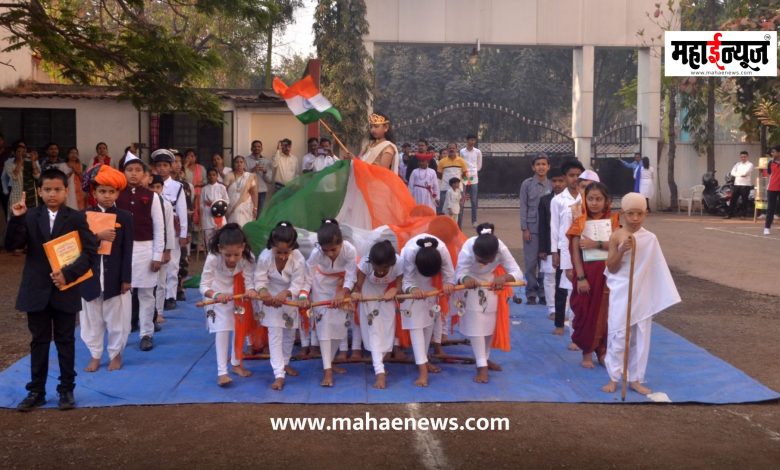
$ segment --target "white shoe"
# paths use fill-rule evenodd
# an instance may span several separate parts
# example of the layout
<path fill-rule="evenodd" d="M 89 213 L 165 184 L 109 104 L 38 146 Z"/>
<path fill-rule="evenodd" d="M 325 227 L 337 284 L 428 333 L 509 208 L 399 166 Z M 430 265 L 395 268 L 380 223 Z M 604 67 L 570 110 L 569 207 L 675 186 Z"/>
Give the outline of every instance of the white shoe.
<path fill-rule="evenodd" d="M 770 235 L 770 229 L 768 228 L 764 228 L 763 235 Z"/>

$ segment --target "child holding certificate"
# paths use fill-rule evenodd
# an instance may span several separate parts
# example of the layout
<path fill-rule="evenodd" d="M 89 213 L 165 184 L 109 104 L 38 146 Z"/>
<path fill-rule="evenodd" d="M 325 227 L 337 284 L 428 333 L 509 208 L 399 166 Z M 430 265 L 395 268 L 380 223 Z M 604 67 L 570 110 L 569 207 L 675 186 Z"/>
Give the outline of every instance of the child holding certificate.
<path fill-rule="evenodd" d="M 607 322 L 609 299 L 609 292 L 604 274 L 608 246 L 611 233 L 619 228 L 617 213 L 612 214 L 610 208 L 611 203 L 606 186 L 599 182 L 592 182 L 586 187 L 582 205 L 581 215 L 574 220 L 567 233 L 571 241 L 571 251 L 574 270 L 566 270 L 570 281 L 576 273 L 576 286 L 571 296 L 571 307 L 574 313 L 572 341 L 582 350 L 582 366 L 586 368 L 594 368 L 592 356 L 596 352 L 599 363 L 603 364 L 606 351 Z"/>
<path fill-rule="evenodd" d="M 66 206 L 68 178 L 61 170 L 53 168 L 42 172 L 40 177 L 41 185 L 37 192 L 45 203 L 28 211 L 23 191 L 20 200 L 14 201 L 11 208 L 13 216 L 9 221 L 6 234 L 6 249 L 10 251 L 27 248 L 27 252 L 21 285 L 16 303 L 16 310 L 27 312 L 28 327 L 31 333 L 31 379 L 26 388 L 29 395 L 16 406 L 19 411 L 28 411 L 45 404 L 50 344 L 53 338 L 57 348 L 59 363 L 59 409 L 64 410 L 75 408 L 74 390 L 76 373 L 74 368 L 76 316 L 82 307 L 79 289 L 69 286 L 90 271 L 97 248 L 97 241 L 88 226 L 85 214 Z M 61 258 L 73 258 L 71 262 L 55 263 L 61 265 L 61 269 L 53 270 L 43 244 L 71 234 L 77 235 L 81 245 L 81 250 L 66 250 L 67 246 L 64 242 L 59 248 L 55 247 Z"/>

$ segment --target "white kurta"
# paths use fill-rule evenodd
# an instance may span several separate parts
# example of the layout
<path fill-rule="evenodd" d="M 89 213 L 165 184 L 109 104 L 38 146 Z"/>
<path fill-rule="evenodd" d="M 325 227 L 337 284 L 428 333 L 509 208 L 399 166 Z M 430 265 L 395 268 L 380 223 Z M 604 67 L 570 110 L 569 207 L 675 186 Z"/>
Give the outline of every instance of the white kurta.
<path fill-rule="evenodd" d="M 373 301 L 360 303 L 360 325 L 361 335 L 368 351 L 387 352 L 392 350 L 395 333 L 396 302 Z M 361 290 L 364 297 L 382 297 L 387 290 L 390 284 L 398 279 L 403 273 L 403 264 L 400 256 L 396 254 L 396 263 L 385 276 L 380 278 L 375 276 L 373 268 L 367 257 L 362 258 L 357 268 L 366 276 Z M 397 285 L 399 292 L 401 291 L 401 286 Z"/>
<path fill-rule="evenodd" d="M 254 272 L 254 263 L 241 258 L 234 270 L 227 267 L 221 255 L 209 253 L 205 261 L 201 276 L 200 293 L 204 296 L 209 289 L 217 293 L 227 294 L 232 296 L 234 292 L 234 276 L 239 273 L 243 273 L 246 288 L 250 289 L 254 284 L 253 280 Z M 219 303 L 204 307 L 207 314 L 206 320 L 209 332 L 234 331 L 234 314 L 236 307 L 234 301 L 225 304 Z M 209 316 L 209 312 L 213 312 L 214 316 Z"/>
<path fill-rule="evenodd" d="M 642 168 L 640 176 L 639 188 L 639 192 L 647 199 L 653 198 L 655 193 L 654 181 L 655 171 L 654 167 L 650 166 L 648 169 Z"/>
<path fill-rule="evenodd" d="M 578 193 L 574 198 L 567 188 L 564 191 L 554 197 L 551 202 L 550 212 L 551 216 L 550 225 L 551 248 L 554 252 L 560 250 L 560 269 L 564 270 L 569 269 L 573 269 L 569 247 L 569 241 L 566 235 L 573 221 L 572 212 L 572 207 L 581 201 L 581 195 Z M 570 290 L 574 287 L 565 275 L 561 277 L 559 288 Z"/>
<path fill-rule="evenodd" d="M 246 172 L 239 177 L 234 179 L 227 190 L 230 202 L 230 212 L 227 218 L 229 223 L 236 223 L 242 227 L 247 223 L 254 220 L 253 203 L 251 196 L 249 196 L 251 188 L 247 189 L 247 196 L 244 201 L 240 201 L 241 196 L 244 192 L 246 186 L 256 183 L 254 174 Z"/>
<path fill-rule="evenodd" d="M 202 188 L 201 196 L 200 200 L 201 204 L 201 228 L 204 230 L 212 230 L 216 228 L 214 218 L 211 213 L 211 204 L 218 200 L 230 201 L 227 189 L 223 184 L 216 183 L 218 184 L 208 184 Z"/>
<path fill-rule="evenodd" d="M 440 195 L 439 186 L 439 182 L 435 170 L 428 168 L 427 169 L 417 168 L 411 173 L 408 185 L 411 193 L 417 204 L 422 205 L 426 205 L 436 210 L 437 206 L 435 200 Z"/>
<path fill-rule="evenodd" d="M 442 259 L 441 271 L 443 284 L 454 284 L 455 274 L 451 257 L 443 241 L 429 234 L 420 234 L 410 239 L 405 245 L 401 252 L 401 262 L 403 266 L 403 289 L 406 293 L 409 289 L 418 288 L 427 292 L 436 289 L 433 285 L 433 277 L 425 277 L 418 272 L 415 263 L 416 256 L 421 248 L 417 244 L 418 239 L 429 237 L 436 239 L 438 243 L 437 249 Z M 433 326 L 435 314 L 434 308 L 438 303 L 438 299 L 434 297 L 418 300 L 404 300 L 401 305 L 401 317 L 403 329 L 417 329 Z"/>
<path fill-rule="evenodd" d="M 634 234 L 636 246 L 631 313 L 631 349 L 629 354 L 629 381 L 644 381 L 644 373 L 649 355 L 650 336 L 652 317 L 660 312 L 681 301 L 680 297 L 657 239 L 654 234 L 643 228 Z M 608 321 L 608 343 L 606 365 L 611 380 L 618 381 L 622 375 L 626 325 L 631 251 L 624 253 L 618 273 L 611 273 L 606 268 L 605 273 L 610 291 Z"/>
<path fill-rule="evenodd" d="M 465 312 L 459 324 L 460 332 L 467 336 L 492 336 L 495 330 L 498 297 L 495 292 L 487 288 L 478 288 L 464 291 L 465 305 Z M 499 251 L 494 261 L 488 264 L 479 264 L 472 250 L 477 237 L 472 237 L 466 241 L 462 247 L 458 257 L 456 276 L 457 282 L 462 282 L 463 278 L 468 276 L 480 282 L 491 282 L 494 277 L 494 272 L 498 266 L 502 266 L 508 275 L 512 275 L 517 282 L 524 279 L 522 272 L 517 263 L 504 243 L 499 240 Z"/>
<path fill-rule="evenodd" d="M 131 282 L 132 288 L 154 288 L 158 283 L 158 274 L 150 269 L 152 261 L 161 261 L 163 251 L 165 248 L 165 238 L 164 214 L 160 199 L 157 194 L 153 194 L 151 209 L 153 239 L 146 241 L 134 241 L 133 248 Z"/>
<path fill-rule="evenodd" d="M 307 261 L 307 279 L 310 284 L 310 298 L 313 303 L 318 301 L 334 299 L 340 286 L 352 290 L 356 281 L 357 255 L 355 248 L 351 243 L 344 240 L 341 251 L 334 262 L 324 254 L 318 245 L 312 252 Z M 350 310 L 336 309 L 325 307 L 318 307 L 311 309 L 319 341 L 336 340 L 341 340 L 347 337 L 347 332 L 354 318 L 354 312 Z"/>
<path fill-rule="evenodd" d="M 304 289 L 305 281 L 306 260 L 298 249 L 293 250 L 281 272 L 277 268 L 272 250 L 265 248 L 258 257 L 254 274 L 254 288 L 258 292 L 265 287 L 273 297 L 285 290 L 289 290 L 294 299 Z M 288 306 L 275 307 L 263 305 L 262 302 L 256 302 L 256 309 L 259 313 L 261 324 L 267 327 L 276 327 L 292 329 L 299 327 L 299 316 L 297 308 Z"/>

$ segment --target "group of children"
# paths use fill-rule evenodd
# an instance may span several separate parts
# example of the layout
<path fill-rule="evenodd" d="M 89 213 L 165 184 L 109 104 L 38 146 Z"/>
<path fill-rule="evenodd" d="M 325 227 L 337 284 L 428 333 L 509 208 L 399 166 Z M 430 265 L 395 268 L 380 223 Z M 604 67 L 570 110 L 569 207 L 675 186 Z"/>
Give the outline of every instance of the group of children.
<path fill-rule="evenodd" d="M 489 352 L 497 325 L 496 314 L 501 305 L 500 294 L 507 282 L 522 280 L 522 273 L 506 247 L 494 234 L 493 225 L 481 224 L 477 235 L 466 242 L 459 253 L 457 272 L 446 245 L 435 236 L 423 233 L 411 238 L 398 253 L 390 241 L 378 241 L 364 254 L 359 254 L 351 243 L 344 239 L 337 221 L 326 218 L 317 232 L 317 244 L 306 261 L 298 248 L 296 231 L 290 222 L 280 222 L 271 232 L 266 247 L 254 262 L 241 228 L 231 223 L 219 230 L 213 239 L 201 279 L 200 293 L 215 302 L 207 314 L 210 330 L 217 333 L 218 385 L 232 382 L 227 373 L 227 332 L 232 331 L 237 302 L 252 298 L 252 308 L 263 327 L 267 327 L 271 366 L 275 379 L 271 388 L 281 391 L 288 375 L 299 375 L 289 364 L 296 332 L 307 314 L 312 323 L 309 331 L 301 330 L 301 338 L 310 335 L 319 345 L 323 367 L 322 387 L 333 387 L 335 373 L 346 372 L 333 364 L 338 349 L 344 349 L 350 330 L 354 341 L 362 341 L 371 355 L 375 376 L 374 388 L 386 388 L 385 356 L 407 341 L 411 346 L 419 373 L 414 385 L 428 386 L 428 374 L 441 371 L 427 359 L 436 323 L 441 324 L 457 280 L 465 286 L 465 311 L 461 320 L 461 332 L 470 338 L 478 369 L 475 382 L 488 382 Z M 248 375 L 237 360 L 234 346 L 233 373 Z M 243 290 L 236 288 L 236 279 L 240 274 Z M 399 304 L 396 298 L 400 292 L 406 294 Z M 243 338 L 239 338 L 235 347 L 242 348 Z M 493 370 L 501 369 L 491 363 Z"/>
<path fill-rule="evenodd" d="M 298 248 L 296 231 L 290 222 L 280 222 L 271 232 L 265 249 L 255 258 L 241 227 L 236 224 L 215 225 L 201 279 L 200 292 L 212 302 L 205 315 L 209 330 L 216 334 L 217 382 L 222 386 L 229 384 L 228 358 L 234 374 L 250 376 L 241 362 L 249 318 L 256 318 L 267 331 L 274 390 L 282 390 L 286 377 L 299 374 L 289 364 L 297 328 L 304 344 L 319 344 L 323 367 L 322 387 L 334 386 L 334 373 L 346 372 L 333 364 L 338 349 L 343 351 L 351 330 L 354 349 L 359 350 L 361 339 L 371 356 L 378 390 L 386 387 L 385 356 L 398 346 L 411 345 L 418 371 L 416 386 L 428 386 L 429 374 L 441 370 L 427 360 L 432 337 L 440 336 L 458 284 L 462 285 L 460 332 L 469 338 L 477 368 L 475 382 L 487 383 L 489 370 L 501 370 L 488 359 L 495 335 L 509 318 L 500 314 L 512 292 L 504 286 L 525 277 L 491 224 L 478 225 L 477 235 L 464 242 L 455 264 L 443 241 L 425 232 L 408 240 L 398 254 L 391 242 L 379 241 L 363 254 L 344 238 L 337 221 L 326 218 L 317 232 L 317 244 L 306 261 Z M 26 312 L 33 339 L 29 394 L 17 407 L 24 412 L 44 403 L 50 339 L 54 337 L 60 358 L 60 409 L 73 408 L 75 314 L 80 314 L 81 335 L 92 355 L 86 371 L 98 370 L 107 332 L 110 371 L 120 368 L 129 331 L 132 289 L 139 303 L 141 350 L 151 350 L 155 314 L 160 315 L 181 248 L 186 242 L 186 217 L 179 217 L 181 189 L 169 177 L 172 155 L 160 150 L 152 156 L 158 174 L 153 175 L 141 160 L 129 153 L 120 164 L 121 172 L 106 165 L 96 165 L 84 176 L 97 201 L 85 214 L 65 206 L 68 179 L 58 168 L 42 172 L 39 194 L 45 204 L 28 211 L 23 197 L 14 203 L 5 246 L 10 249 L 28 248 L 22 284 L 42 286 L 42 290 L 20 289 L 16 308 Z M 623 370 L 622 359 L 626 330 L 631 328 L 629 379 L 635 391 L 649 393 L 643 385 L 652 316 L 680 300 L 656 239 L 641 226 L 647 210 L 643 196 L 631 193 L 622 199 L 623 228 L 618 225 L 606 187 L 576 161 L 568 161 L 552 177 L 557 195 L 539 201 L 543 214 L 549 203 L 549 245 L 543 241 L 544 282 L 548 299 L 554 298 L 555 334 L 562 334 L 567 299 L 574 311 L 572 340 L 583 353 L 583 367 L 593 367 L 592 353 L 606 366 L 611 380 L 604 390 L 613 392 Z M 77 230 L 82 252 L 72 263 L 52 273 L 42 243 Z M 629 299 L 629 252 L 637 255 L 631 325 L 626 325 L 624 311 Z M 89 212 L 116 214 L 114 225 L 96 230 L 90 222 Z M 75 288 L 65 288 L 92 269 L 92 276 Z M 231 331 L 235 337 L 230 355 Z"/>
<path fill-rule="evenodd" d="M 651 317 L 672 305 L 679 303 L 680 299 L 655 235 L 641 227 L 648 210 L 646 199 L 639 193 L 630 193 L 623 197 L 620 207 L 624 222 L 621 227 L 620 214 L 612 211 L 612 201 L 607 187 L 599 181 L 597 172 L 586 170 L 577 160 L 565 161 L 559 169 L 549 169 L 549 160 L 543 155 L 536 157 L 533 164 L 539 180 L 546 180 L 549 171 L 551 192 L 539 198 L 535 213 L 539 222 L 538 232 L 530 235 L 538 238 L 539 271 L 543 277 L 544 302 L 555 325 L 553 335 L 563 335 L 566 316 L 571 320 L 572 334 L 569 349 L 582 352 L 582 367 L 594 368 L 593 356 L 607 368 L 610 381 L 602 390 L 613 393 L 623 373 L 623 355 L 625 348 L 627 306 L 629 298 L 629 278 L 634 277 L 628 370 L 630 387 L 639 393 L 647 394 L 651 391 L 643 385 L 648 357 Z M 526 257 L 526 275 L 530 278 L 535 270 Z M 632 273 L 630 251 L 634 251 L 634 270 Z"/>

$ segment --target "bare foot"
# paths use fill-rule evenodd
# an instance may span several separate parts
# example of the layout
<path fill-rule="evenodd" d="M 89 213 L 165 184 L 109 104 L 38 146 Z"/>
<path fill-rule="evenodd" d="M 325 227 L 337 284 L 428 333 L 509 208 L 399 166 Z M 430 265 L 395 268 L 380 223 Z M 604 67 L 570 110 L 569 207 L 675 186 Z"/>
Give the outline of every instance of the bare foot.
<path fill-rule="evenodd" d="M 650 394 L 652 391 L 648 388 L 644 386 L 638 381 L 634 381 L 629 383 L 629 387 L 633 390 L 640 394 L 645 395 Z"/>
<path fill-rule="evenodd" d="M 325 369 L 324 372 L 323 378 L 320 384 L 323 387 L 333 387 L 334 383 L 333 378 L 333 369 Z"/>
<path fill-rule="evenodd" d="M 232 379 L 226 374 L 218 376 L 218 380 L 217 382 L 218 386 L 223 387 L 224 387 L 232 383 Z"/>
<path fill-rule="evenodd" d="M 473 379 L 476 383 L 488 383 L 489 379 L 488 374 L 488 367 L 477 367 L 477 373 Z"/>
<path fill-rule="evenodd" d="M 601 354 L 603 355 L 597 355 L 597 359 L 600 366 L 606 367 L 605 362 L 605 354 Z"/>
<path fill-rule="evenodd" d="M 121 354 L 117 354 L 109 363 L 108 367 L 108 371 L 115 371 L 121 369 L 122 365 L 122 359 Z"/>
<path fill-rule="evenodd" d="M 334 362 L 346 362 L 347 360 L 347 352 L 345 351 L 340 351 L 336 356 L 334 359 Z"/>
<path fill-rule="evenodd" d="M 282 390 L 284 386 L 285 380 L 284 378 L 276 378 L 272 384 L 271 386 L 272 390 L 278 390 L 278 391 Z"/>
<path fill-rule="evenodd" d="M 284 367 L 284 369 L 286 374 L 292 376 L 298 376 L 299 374 L 299 372 L 291 366 L 288 365 Z"/>
<path fill-rule="evenodd" d="M 421 364 L 423 365 L 418 365 L 418 369 L 419 373 L 417 380 L 415 381 L 415 385 L 419 387 L 428 387 L 428 368 L 426 364 Z"/>
<path fill-rule="evenodd" d="M 407 359 L 407 356 L 403 349 L 397 346 L 393 346 L 393 358 L 396 360 L 402 361 Z"/>
<path fill-rule="evenodd" d="M 613 381 L 610 381 L 609 383 L 602 387 L 601 391 L 608 393 L 615 393 L 617 389 L 617 383 Z"/>
<path fill-rule="evenodd" d="M 232 372 L 242 377 L 248 377 L 252 375 L 251 371 L 247 370 L 240 365 L 236 366 L 232 366 Z"/>
<path fill-rule="evenodd" d="M 363 355 L 361 350 L 352 350 L 349 361 L 354 362 L 358 362 L 362 361 Z"/>
<path fill-rule="evenodd" d="M 332 366 L 332 370 L 337 374 L 344 374 L 348 371 L 344 368 L 335 366 Z"/>
<path fill-rule="evenodd" d="M 376 374 L 376 378 L 375 382 L 373 386 L 376 389 L 385 389 L 386 387 L 386 374 L 384 373 L 379 373 L 381 374 Z"/>
<path fill-rule="evenodd" d="M 443 353 L 443 351 L 441 343 L 432 343 L 433 348 L 434 352 L 434 355 L 442 355 Z"/>
<path fill-rule="evenodd" d="M 441 372 L 441 368 L 435 365 L 430 362 L 427 362 L 427 368 L 428 372 L 433 373 L 437 373 Z"/>
<path fill-rule="evenodd" d="M 555 315 L 554 313 L 550 313 L 548 316 L 548 319 L 553 320 L 555 319 Z"/>
<path fill-rule="evenodd" d="M 554 329 L 552 334 L 558 336 L 563 336 L 564 332 L 564 328 L 563 327 L 557 328 L 559 327 L 554 328 Z"/>
<path fill-rule="evenodd" d="M 578 351 L 581 349 L 573 342 L 569 344 L 567 349 L 571 351 Z"/>
<path fill-rule="evenodd" d="M 588 369 L 592 369 L 595 367 L 592 358 L 592 353 L 585 354 L 584 352 L 583 357 L 583 358 L 581 363 L 582 367 Z"/>
<path fill-rule="evenodd" d="M 503 370 L 501 366 L 499 364 L 489 360 L 487 362 L 488 365 L 487 366 L 488 370 L 495 371 L 501 371 Z"/>
<path fill-rule="evenodd" d="M 303 347 L 295 356 L 296 359 L 301 360 L 305 360 L 309 358 L 310 352 L 310 348 L 308 347 Z"/>
<path fill-rule="evenodd" d="M 166 322 L 164 315 L 158 312 L 156 323 L 162 324 Z"/>
<path fill-rule="evenodd" d="M 321 356 L 321 352 L 319 346 L 312 346 L 309 352 L 309 357 L 310 359 L 315 358 L 320 358 Z"/>
<path fill-rule="evenodd" d="M 98 370 L 100 365 L 100 359 L 98 358 L 99 359 L 92 358 L 87 365 L 84 370 L 87 372 L 94 372 Z"/>

